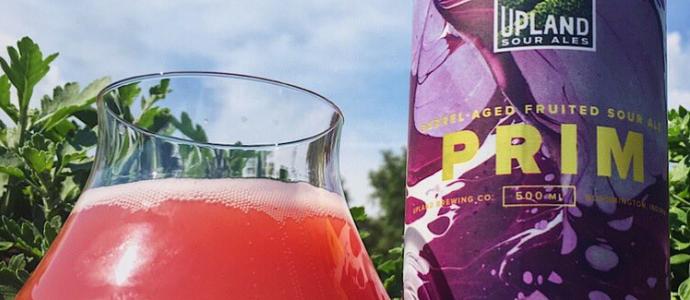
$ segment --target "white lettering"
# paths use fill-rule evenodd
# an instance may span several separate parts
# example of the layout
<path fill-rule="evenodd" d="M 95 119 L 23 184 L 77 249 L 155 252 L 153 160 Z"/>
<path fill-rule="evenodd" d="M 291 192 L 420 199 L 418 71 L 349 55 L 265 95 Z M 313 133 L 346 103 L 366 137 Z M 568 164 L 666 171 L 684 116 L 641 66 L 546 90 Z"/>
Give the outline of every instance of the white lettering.
<path fill-rule="evenodd" d="M 529 24 L 529 16 L 526 12 L 517 10 L 516 9 L 515 14 L 516 24 L 515 33 L 518 37 L 520 35 L 522 31 L 528 28 Z"/>
<path fill-rule="evenodd" d="M 536 28 L 536 22 L 535 20 L 536 14 L 532 12 L 531 14 L 530 12 L 530 34 L 533 35 L 540 35 L 544 32 L 541 30 Z"/>
<path fill-rule="evenodd" d="M 587 36 L 588 35 L 590 31 L 589 22 L 587 19 L 583 18 L 577 18 L 577 35 L 583 36 Z"/>
<path fill-rule="evenodd" d="M 560 19 L 560 34 L 563 35 L 567 34 L 570 35 L 574 35 L 575 31 L 575 19 L 572 17 L 567 17 L 561 16 Z"/>
<path fill-rule="evenodd" d="M 506 7 L 502 5 L 501 10 L 501 35 L 505 37 L 511 36 L 513 33 L 513 27 L 512 25 L 514 20 L 513 19 L 513 10 L 511 9 L 508 10 L 509 18 L 506 24 Z"/>
<path fill-rule="evenodd" d="M 544 30 L 544 34 L 558 34 L 558 30 L 556 22 L 556 17 L 552 15 L 548 15 L 545 23 Z"/>

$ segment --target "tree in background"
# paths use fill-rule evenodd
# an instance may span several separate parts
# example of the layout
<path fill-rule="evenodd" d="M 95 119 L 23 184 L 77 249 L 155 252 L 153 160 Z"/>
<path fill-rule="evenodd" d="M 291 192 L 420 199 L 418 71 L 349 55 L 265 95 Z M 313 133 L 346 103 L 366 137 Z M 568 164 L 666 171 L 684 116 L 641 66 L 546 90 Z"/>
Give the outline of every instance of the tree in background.
<path fill-rule="evenodd" d="M 382 152 L 383 162 L 379 168 L 369 173 L 370 184 L 375 189 L 372 194 L 372 198 L 381 208 L 381 213 L 379 217 L 374 220 L 370 226 L 377 227 L 376 231 L 379 236 L 375 239 L 368 240 L 367 247 L 376 251 L 382 252 L 398 246 L 402 244 L 402 238 L 404 223 L 404 210 L 406 167 L 406 150 L 402 149 L 401 153 L 398 154 L 390 150 Z"/>
<path fill-rule="evenodd" d="M 402 149 L 399 154 L 389 150 L 382 152 L 383 162 L 377 169 L 369 173 L 370 185 L 375 189 L 371 196 L 381 209 L 380 214 L 376 217 L 367 217 L 363 207 L 352 207 L 351 212 L 356 222 L 365 245 L 390 296 L 395 299 L 402 297 L 402 248 L 404 224 L 404 210 L 406 167 L 406 150 Z"/>
<path fill-rule="evenodd" d="M 669 177 L 670 207 L 669 207 L 671 254 L 670 261 L 671 265 L 671 287 L 673 299 L 681 299 L 686 300 L 690 299 L 690 279 L 688 274 L 690 267 L 690 113 L 685 108 L 681 107 L 669 113 L 669 158 L 671 166 Z"/>

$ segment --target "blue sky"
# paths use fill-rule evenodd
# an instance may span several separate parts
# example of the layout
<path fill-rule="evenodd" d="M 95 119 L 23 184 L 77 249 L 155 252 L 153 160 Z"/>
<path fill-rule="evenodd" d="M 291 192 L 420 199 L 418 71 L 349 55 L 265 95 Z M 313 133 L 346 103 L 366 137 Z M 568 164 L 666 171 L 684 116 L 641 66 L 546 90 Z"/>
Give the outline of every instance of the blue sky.
<path fill-rule="evenodd" d="M 30 36 L 41 45 L 45 52 L 61 52 L 60 56 L 41 88 L 43 94 L 56 85 L 69 81 L 87 82 L 101 76 L 109 75 L 114 79 L 145 73 L 176 70 L 209 70 L 253 74 L 290 82 L 316 91 L 335 101 L 343 109 L 346 119 L 343 135 L 341 165 L 348 189 L 355 204 L 365 204 L 371 209 L 375 209 L 368 199 L 372 189 L 368 186 L 367 172 L 380 164 L 380 150 L 399 149 L 406 144 L 412 5 L 412 0 L 340 1 L 329 0 L 241 1 L 208 0 L 188 1 L 151 0 L 147 1 L 54 1 L 24 0 L 4 2 L 0 15 L 0 45 L 7 45 L 26 35 Z M 669 87 L 671 107 L 683 102 L 690 104 L 690 0 L 669 0 Z"/>

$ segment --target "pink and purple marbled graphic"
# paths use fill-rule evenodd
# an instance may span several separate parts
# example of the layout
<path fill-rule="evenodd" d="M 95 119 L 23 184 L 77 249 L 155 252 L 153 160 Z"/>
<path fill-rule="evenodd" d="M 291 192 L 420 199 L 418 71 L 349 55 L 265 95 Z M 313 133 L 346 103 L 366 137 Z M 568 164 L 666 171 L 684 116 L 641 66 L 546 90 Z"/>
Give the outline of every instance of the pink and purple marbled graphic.
<path fill-rule="evenodd" d="M 404 299 L 626 299 L 668 299 L 668 219 L 664 211 L 668 209 L 666 125 L 665 4 L 663 0 L 596 0 L 596 51 L 544 49 L 494 53 L 494 0 L 414 0 L 413 58 L 411 72 L 409 149 L 406 209 L 404 288 Z M 623 140 L 630 130 L 644 135 L 644 183 L 617 177 L 597 176 L 597 126 L 615 127 Z M 516 167 L 511 175 L 495 175 L 496 126 L 521 123 L 528 124 L 539 130 L 544 142 L 535 157 L 541 174 L 524 174 Z M 503 207 L 500 197 L 503 186 L 559 185 L 576 187 L 576 192 L 562 192 L 576 206 L 522 207 Z M 445 134 L 470 129 L 479 137 L 480 150 L 472 160 L 456 168 L 454 180 L 442 180 L 442 139 Z M 565 123 L 577 125 L 578 172 L 574 175 L 561 175 L 561 126 Z M 602 110 L 599 116 L 526 112 L 521 108 L 531 104 L 555 104 L 597 106 Z M 607 108 L 638 113 L 649 119 L 661 121 L 661 129 L 605 117 Z M 421 210 L 415 208 L 461 196 L 495 194 L 494 201 L 477 201 L 429 207 Z M 517 113 L 503 117 L 470 118 L 472 111 L 505 106 L 515 106 Z M 459 113 L 465 116 L 439 126 L 422 128 L 431 121 L 450 113 Z M 626 199 L 626 204 L 598 199 Z"/>

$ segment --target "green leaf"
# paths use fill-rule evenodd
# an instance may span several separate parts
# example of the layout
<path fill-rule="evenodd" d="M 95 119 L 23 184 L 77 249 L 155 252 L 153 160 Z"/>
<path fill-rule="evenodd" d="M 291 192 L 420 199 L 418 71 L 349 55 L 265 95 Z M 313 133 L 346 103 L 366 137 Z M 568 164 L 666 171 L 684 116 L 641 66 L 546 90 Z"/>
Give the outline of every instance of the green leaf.
<path fill-rule="evenodd" d="M 0 130 L 0 143 L 7 148 L 11 148 L 10 149 L 14 148 L 18 145 L 20 137 L 21 136 L 19 128 L 14 127 L 16 128 L 7 128 Z"/>
<path fill-rule="evenodd" d="M 49 65 L 58 55 L 57 53 L 51 54 L 44 59 L 41 51 L 38 45 L 33 42 L 30 38 L 24 36 L 17 44 L 17 48 L 11 47 L 7 47 L 10 58 L 9 63 L 0 56 L 0 66 L 11 82 L 17 90 L 19 103 L 19 110 L 24 112 L 28 108 L 29 102 L 35 86 L 49 71 Z"/>
<path fill-rule="evenodd" d="M 134 102 L 135 98 L 141 93 L 141 88 L 137 85 L 140 83 L 136 82 L 118 88 L 117 92 L 107 93 L 104 97 L 105 104 L 122 119 L 128 122 L 133 122 L 134 119 L 131 112 L 131 107 Z"/>
<path fill-rule="evenodd" d="M 146 129 L 152 132 L 165 135 L 169 135 L 173 134 L 175 130 L 174 121 L 174 117 L 170 114 L 169 109 L 165 108 L 158 113 L 154 117 L 152 125 L 146 127 Z"/>
<path fill-rule="evenodd" d="M 179 120 L 173 120 L 175 127 L 183 134 L 194 141 L 201 142 L 207 142 L 207 137 L 202 127 L 198 124 L 195 126 L 186 112 L 182 112 Z"/>
<path fill-rule="evenodd" d="M 76 149 L 89 148 L 97 144 L 97 137 L 96 133 L 93 129 L 87 128 L 82 128 L 77 130 L 74 136 L 69 141 L 72 146 Z"/>
<path fill-rule="evenodd" d="M 365 211 L 365 208 L 361 206 L 350 207 L 350 212 L 355 222 L 362 222 L 366 220 L 367 219 L 367 215 Z"/>
<path fill-rule="evenodd" d="M 48 245 L 49 244 L 56 238 L 56 237 L 62 225 L 62 221 L 60 217 L 58 216 L 54 216 L 50 221 L 45 223 L 44 226 L 43 231 L 43 235 Z"/>
<path fill-rule="evenodd" d="M 19 113 L 17 108 L 10 101 L 10 83 L 8 77 L 5 75 L 0 76 L 0 108 L 8 115 L 10 119 L 16 123 L 18 121 Z"/>
<path fill-rule="evenodd" d="M 0 219 L 3 230 L 0 230 L 0 233 L 4 233 L 8 235 L 9 236 L 4 236 L 7 238 L 14 237 L 20 234 L 20 226 L 13 220 L 5 216 L 0 216 Z"/>
<path fill-rule="evenodd" d="M 78 197 L 80 190 L 79 185 L 76 184 L 73 176 L 68 176 L 62 183 L 62 188 L 60 192 L 60 198 L 64 201 L 73 201 Z"/>
<path fill-rule="evenodd" d="M 67 119 L 64 119 L 59 122 L 46 133 L 45 133 L 51 140 L 56 141 L 60 141 L 64 140 L 66 136 L 78 128 L 74 123 Z"/>
<path fill-rule="evenodd" d="M 33 224 L 29 223 L 28 223 L 24 221 L 23 220 L 20 226 L 19 238 L 26 243 L 31 246 L 34 245 L 35 237 L 34 231 L 31 225 Z"/>
<path fill-rule="evenodd" d="M 169 87 L 170 79 L 162 79 L 159 83 L 159 84 L 154 86 L 149 89 L 149 94 L 156 97 L 163 97 L 172 91 Z"/>
<path fill-rule="evenodd" d="M 8 262 L 8 268 L 12 269 L 13 270 L 19 270 L 23 269 L 26 265 L 26 260 L 24 255 L 23 254 L 20 254 L 12 256 Z"/>
<path fill-rule="evenodd" d="M 154 123 L 155 118 L 159 115 L 164 114 L 169 112 L 168 108 L 152 107 L 142 113 L 139 118 L 135 123 L 139 127 L 147 129 L 153 125 Z"/>
<path fill-rule="evenodd" d="M 673 249 L 679 251 L 684 250 L 690 247 L 690 242 L 683 242 L 676 239 L 671 239 L 671 244 Z"/>
<path fill-rule="evenodd" d="M 11 297 L 10 299 L 13 299 L 15 294 L 17 293 L 22 284 L 22 283 L 17 277 L 15 271 L 10 269 L 6 267 L 0 267 L 0 294 Z"/>
<path fill-rule="evenodd" d="M 74 116 L 83 123 L 84 123 L 87 128 L 91 129 L 96 127 L 98 122 L 97 118 L 98 118 L 96 110 L 90 107 L 88 107 L 81 110 L 74 112 L 73 115 Z"/>
<path fill-rule="evenodd" d="M 26 282 L 28 279 L 30 275 L 30 273 L 26 271 L 26 270 L 25 266 L 23 269 L 20 269 L 15 272 L 16 275 L 22 283 Z"/>
<path fill-rule="evenodd" d="M 70 164 L 75 164 L 82 163 L 88 160 L 89 160 L 89 158 L 86 154 L 85 152 L 76 152 L 74 153 L 66 154 L 63 158 L 63 165 L 66 166 Z"/>
<path fill-rule="evenodd" d="M 22 179 L 25 178 L 24 173 L 20 167 L 21 167 L 23 163 L 19 157 L 8 152 L 0 156 L 0 173 L 2 173 Z"/>
<path fill-rule="evenodd" d="M 385 281 L 383 283 L 385 288 L 387 289 L 396 283 L 397 279 L 395 275 L 392 275 L 385 279 Z"/>
<path fill-rule="evenodd" d="M 670 261 L 672 265 L 683 264 L 690 262 L 690 255 L 688 254 L 678 254 L 671 256 Z"/>
<path fill-rule="evenodd" d="M 169 87 L 170 79 L 163 79 L 157 85 L 153 86 L 149 89 L 149 97 L 142 98 L 141 104 L 142 110 L 146 110 L 152 107 L 156 102 L 165 98 L 168 93 L 172 91 Z"/>
<path fill-rule="evenodd" d="M 4 193 L 5 195 L 7 185 L 9 182 L 9 178 L 10 176 L 8 174 L 0 172 L 0 196 L 5 196 Z"/>
<path fill-rule="evenodd" d="M 111 80 L 107 77 L 103 77 L 89 84 L 84 90 L 80 91 L 78 83 L 69 83 L 62 87 L 56 87 L 53 92 L 53 97 L 44 97 L 41 103 L 42 111 L 40 118 L 35 122 L 41 125 L 44 130 L 48 130 L 60 122 L 74 113 L 89 106 L 95 102 L 98 92 L 108 85 Z"/>
<path fill-rule="evenodd" d="M 23 154 L 24 158 L 28 164 L 35 172 L 40 174 L 49 170 L 53 167 L 54 159 L 54 154 L 49 151 L 38 150 L 30 147 L 24 147 Z"/>
<path fill-rule="evenodd" d="M 138 85 L 138 83 L 133 83 L 118 88 L 118 93 L 119 99 L 118 104 L 123 107 L 131 107 L 135 100 L 137 96 L 141 93 L 141 89 Z"/>
<path fill-rule="evenodd" d="M 4 241 L 0 241 L 0 251 L 5 251 L 13 247 L 14 245 L 14 243 L 12 242 Z"/>
<path fill-rule="evenodd" d="M 679 285 L 678 292 L 678 296 L 683 300 L 690 300 L 690 278 L 686 279 Z"/>
<path fill-rule="evenodd" d="M 403 252 L 403 248 L 401 247 L 397 247 L 390 249 L 388 252 L 389 254 L 394 255 L 401 256 Z"/>
<path fill-rule="evenodd" d="M 690 166 L 683 164 L 676 164 L 672 169 L 669 175 L 671 183 L 672 182 L 683 182 L 688 180 L 688 176 L 690 173 Z"/>
<path fill-rule="evenodd" d="M 384 272 L 389 273 L 394 272 L 397 266 L 397 261 L 393 260 L 388 260 L 377 266 L 377 269 Z"/>

